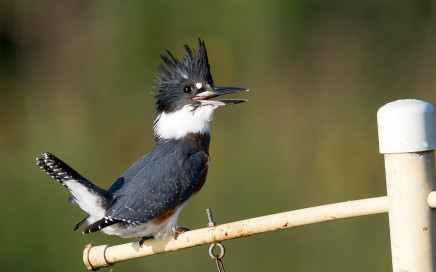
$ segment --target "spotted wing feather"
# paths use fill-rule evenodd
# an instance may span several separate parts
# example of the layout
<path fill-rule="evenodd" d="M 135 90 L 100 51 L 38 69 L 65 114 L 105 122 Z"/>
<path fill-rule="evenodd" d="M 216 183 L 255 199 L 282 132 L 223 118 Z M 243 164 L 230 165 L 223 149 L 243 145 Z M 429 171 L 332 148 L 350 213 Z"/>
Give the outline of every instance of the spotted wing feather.
<path fill-rule="evenodd" d="M 165 145 L 156 145 L 152 152 L 142 158 L 128 169 L 117 181 L 109 191 L 113 190 L 114 202 L 107 212 L 107 218 L 119 220 L 131 223 L 144 223 L 153 219 L 167 211 L 176 205 L 188 200 L 202 185 L 201 178 L 208 166 L 208 155 L 197 147 L 185 143 L 175 142 L 166 142 Z"/>

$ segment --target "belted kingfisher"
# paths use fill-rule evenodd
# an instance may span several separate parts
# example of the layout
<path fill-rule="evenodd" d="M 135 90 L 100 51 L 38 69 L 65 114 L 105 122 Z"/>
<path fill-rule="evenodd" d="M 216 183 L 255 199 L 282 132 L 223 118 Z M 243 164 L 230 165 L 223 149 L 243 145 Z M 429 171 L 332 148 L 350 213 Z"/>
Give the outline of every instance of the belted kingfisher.
<path fill-rule="evenodd" d="M 210 71 L 205 43 L 199 38 L 199 48 L 197 52 L 185 44 L 186 56 L 179 60 L 167 50 L 168 56 L 160 55 L 166 65 L 159 65 L 156 77 L 155 93 L 157 116 L 154 122 L 155 145 L 151 152 L 140 159 L 115 181 L 108 191 L 98 187 L 55 156 L 47 152 L 42 153 L 42 158 L 37 158 L 36 163 L 44 171 L 67 188 L 73 196 L 67 200 L 72 204 L 78 205 L 88 216 L 76 225 L 73 230 L 84 227 L 83 234 L 101 231 L 106 234 L 119 236 L 124 238 L 137 237 L 141 246 L 145 240 L 153 238 L 159 239 L 172 235 L 176 237 L 189 229 L 177 226 L 177 219 L 180 212 L 204 185 L 209 169 L 210 126 L 216 109 L 221 106 L 240 103 L 248 100 L 212 100 L 212 98 L 226 94 L 247 91 L 248 89 L 228 87 L 215 87 Z"/>

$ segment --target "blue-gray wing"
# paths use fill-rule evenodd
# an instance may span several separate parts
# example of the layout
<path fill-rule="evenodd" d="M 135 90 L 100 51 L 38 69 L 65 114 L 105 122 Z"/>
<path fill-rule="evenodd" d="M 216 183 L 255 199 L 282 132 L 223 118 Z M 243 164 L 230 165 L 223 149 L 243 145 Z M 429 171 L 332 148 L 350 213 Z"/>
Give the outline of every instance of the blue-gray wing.
<path fill-rule="evenodd" d="M 107 211 L 107 216 L 111 218 L 136 223 L 144 223 L 149 221 L 161 214 L 167 211 L 176 205 L 185 201 L 201 188 L 206 177 L 208 162 L 208 155 L 203 151 L 193 147 L 186 147 L 174 145 L 166 145 L 164 146 L 158 146 L 150 153 L 142 158 L 128 169 L 114 184 L 109 190 L 113 194 L 114 202 Z"/>

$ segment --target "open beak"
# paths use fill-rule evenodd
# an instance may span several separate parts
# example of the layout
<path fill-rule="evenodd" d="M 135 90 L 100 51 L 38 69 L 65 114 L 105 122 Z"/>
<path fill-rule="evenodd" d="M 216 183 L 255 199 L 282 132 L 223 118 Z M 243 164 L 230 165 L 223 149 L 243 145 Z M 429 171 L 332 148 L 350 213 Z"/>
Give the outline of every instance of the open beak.
<path fill-rule="evenodd" d="M 232 87 L 214 87 L 209 90 L 204 91 L 197 94 L 192 100 L 197 100 L 201 102 L 203 104 L 207 104 L 219 106 L 236 104 L 248 101 L 249 100 L 243 99 L 229 99 L 211 100 L 211 99 L 222 95 L 234 93 L 239 92 L 245 92 L 249 91 L 248 89 Z"/>

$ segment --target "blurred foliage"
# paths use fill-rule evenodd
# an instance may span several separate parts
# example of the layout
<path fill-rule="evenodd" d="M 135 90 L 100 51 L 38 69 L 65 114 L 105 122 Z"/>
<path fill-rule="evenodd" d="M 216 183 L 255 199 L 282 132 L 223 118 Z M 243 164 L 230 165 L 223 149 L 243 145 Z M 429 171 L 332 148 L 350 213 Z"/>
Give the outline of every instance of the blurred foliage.
<path fill-rule="evenodd" d="M 0 211 L 2 217 L 1 232 L 0 267 L 2 271 L 85 271 L 81 256 L 85 244 L 124 243 L 130 240 L 98 234 L 84 235 L 70 230 L 83 216 L 78 209 L 67 204 L 68 192 L 35 166 L 34 159 L 42 151 L 51 151 L 97 184 L 106 189 L 125 169 L 153 147 L 152 123 L 155 115 L 151 92 L 157 65 L 161 63 L 159 55 L 167 48 L 181 58 L 184 42 L 196 47 L 198 37 L 205 39 L 208 49 L 215 84 L 250 88 L 251 92 L 241 95 L 250 102 L 218 110 L 212 129 L 211 157 L 212 165 L 206 186 L 179 216 L 180 225 L 191 228 L 205 227 L 207 223 L 205 209 L 210 206 L 216 220 L 221 223 L 290 210 L 348 200 L 385 195 L 383 158 L 378 152 L 376 112 L 384 103 L 403 98 L 414 98 L 436 103 L 436 21 L 434 1 L 399 1 L 385 0 L 351 1 L 291 0 L 251 1 L 14 1 L 2 0 L 0 4 Z M 388 221 L 386 214 L 319 224 L 225 242 L 227 253 L 223 263 L 229 271 L 386 271 L 391 269 Z M 117 264 L 113 271 L 215 271 L 215 264 L 209 259 L 206 246 Z"/>

